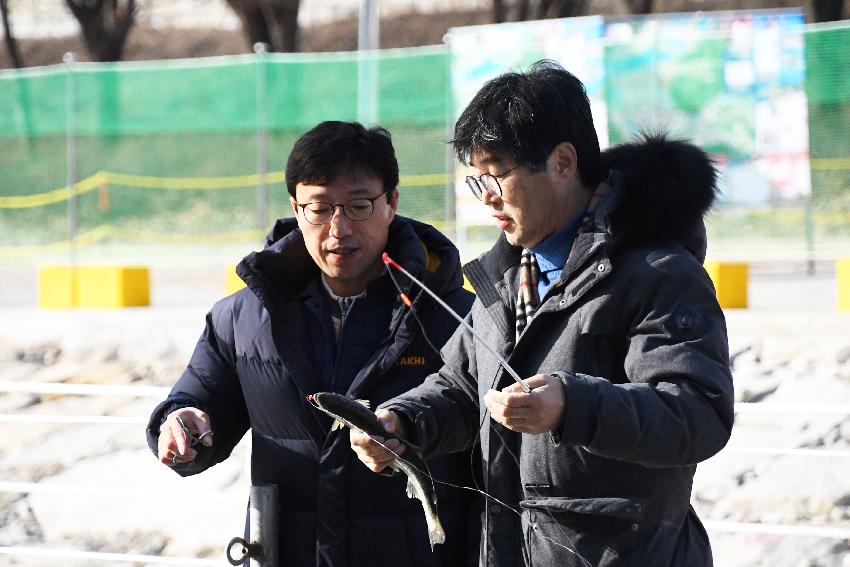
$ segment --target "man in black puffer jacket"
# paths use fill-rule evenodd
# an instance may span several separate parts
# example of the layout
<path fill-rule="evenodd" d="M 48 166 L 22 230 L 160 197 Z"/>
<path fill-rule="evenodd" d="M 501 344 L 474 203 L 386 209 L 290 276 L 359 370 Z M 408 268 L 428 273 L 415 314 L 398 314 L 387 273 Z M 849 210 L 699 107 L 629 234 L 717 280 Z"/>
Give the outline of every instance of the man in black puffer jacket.
<path fill-rule="evenodd" d="M 405 476 L 379 477 L 367 470 L 349 450 L 348 429 L 331 430 L 331 420 L 311 407 L 304 397 L 315 392 L 334 392 L 378 404 L 413 387 L 442 365 L 438 351 L 458 325 L 448 313 L 403 278 L 398 278 L 414 305 L 412 310 L 404 306 L 381 261 L 383 251 L 423 281 L 458 312 L 467 314 L 473 296 L 463 289 L 458 250 L 434 227 L 396 215 L 398 168 L 389 133 L 380 128 L 367 129 L 356 123 L 324 122 L 298 139 L 287 162 L 286 179 L 295 218 L 277 221 L 263 251 L 249 254 L 236 269 L 248 287 L 218 302 L 207 316 L 205 329 L 186 370 L 167 399 L 154 410 L 147 431 L 149 445 L 162 462 L 183 476 L 199 473 L 225 459 L 249 428 L 252 434 L 251 483 L 278 485 L 281 565 L 297 567 L 396 566 L 452 566 L 476 563 L 479 505 L 464 491 L 437 487 L 439 510 L 447 541 L 432 551 L 421 504 L 405 495 Z M 434 478 L 454 484 L 469 484 L 470 454 L 462 452 L 427 461 Z M 195 447 L 187 447 L 186 429 L 203 441 Z"/>
<path fill-rule="evenodd" d="M 715 170 L 708 156 L 696 146 L 655 135 L 600 153 L 588 100 L 579 80 L 555 64 L 540 61 L 527 73 L 506 73 L 486 83 L 458 119 L 453 143 L 460 158 L 477 170 L 466 182 L 492 215 L 503 234 L 492 249 L 463 267 L 478 295 L 468 319 L 479 337 L 459 328 L 443 349 L 446 366 L 417 388 L 384 404 L 379 413 L 384 423 L 393 423 L 428 455 L 444 454 L 480 443 L 485 489 L 513 510 L 493 503 L 486 508 L 481 546 L 482 567 L 546 566 L 573 567 L 706 567 L 713 563 L 708 537 L 689 501 L 696 464 L 714 455 L 728 442 L 733 422 L 733 390 L 724 317 L 702 264 L 706 249 L 703 217 L 715 197 Z M 382 470 L 389 456 L 367 437 L 352 433 L 352 446 L 373 470 Z M 531 391 L 523 391 L 484 344 L 499 352 Z"/>

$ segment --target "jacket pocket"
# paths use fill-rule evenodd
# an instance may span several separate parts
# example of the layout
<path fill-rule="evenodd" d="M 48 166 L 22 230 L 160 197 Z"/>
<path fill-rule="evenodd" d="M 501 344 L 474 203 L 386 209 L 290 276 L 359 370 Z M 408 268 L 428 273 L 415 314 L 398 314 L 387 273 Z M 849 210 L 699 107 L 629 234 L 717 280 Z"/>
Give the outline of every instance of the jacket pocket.
<path fill-rule="evenodd" d="M 626 565 L 623 558 L 639 539 L 643 514 L 643 506 L 639 501 L 625 498 L 581 498 L 552 497 L 525 500 L 520 503 L 523 514 L 526 564 L 530 566 L 611 567 Z"/>
<path fill-rule="evenodd" d="M 607 311 L 601 308 L 591 309 L 585 306 L 578 312 L 579 324 L 578 335 L 576 345 L 577 366 L 580 372 L 596 376 L 604 377 L 613 383 L 621 383 L 627 381 L 623 365 L 626 349 L 626 343 L 623 337 L 623 330 L 619 329 L 615 321 Z"/>

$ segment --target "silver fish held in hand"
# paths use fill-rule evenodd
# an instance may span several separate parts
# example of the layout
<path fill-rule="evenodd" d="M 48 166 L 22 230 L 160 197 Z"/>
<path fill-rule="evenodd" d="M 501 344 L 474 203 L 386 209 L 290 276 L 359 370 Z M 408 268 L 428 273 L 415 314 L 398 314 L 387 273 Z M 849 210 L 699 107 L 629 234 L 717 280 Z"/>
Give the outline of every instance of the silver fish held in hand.
<path fill-rule="evenodd" d="M 307 399 L 313 406 L 336 420 L 333 430 L 343 425 L 362 431 L 368 435 L 381 437 L 385 439 L 396 438 L 410 447 L 415 447 L 399 435 L 388 432 L 377 418 L 362 401 L 352 399 L 339 394 L 326 392 L 309 395 Z M 426 472 L 427 467 L 423 460 L 409 450 L 403 455 L 399 456 L 389 465 L 393 470 L 403 472 L 407 477 L 407 497 L 420 499 L 425 515 L 429 539 L 432 549 L 435 544 L 442 544 L 445 540 L 445 534 L 438 516 L 436 495 L 432 481 Z"/>

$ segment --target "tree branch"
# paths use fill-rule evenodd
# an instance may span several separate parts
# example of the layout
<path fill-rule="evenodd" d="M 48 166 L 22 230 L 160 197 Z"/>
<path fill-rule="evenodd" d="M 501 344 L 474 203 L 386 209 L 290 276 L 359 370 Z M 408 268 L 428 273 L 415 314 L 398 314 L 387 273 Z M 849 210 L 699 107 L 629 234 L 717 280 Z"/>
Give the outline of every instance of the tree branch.
<path fill-rule="evenodd" d="M 24 68 L 24 63 L 15 38 L 12 29 L 9 16 L 8 0 L 0 0 L 0 15 L 2 19 L 4 30 L 4 40 L 12 62 L 13 66 L 17 68 Z"/>

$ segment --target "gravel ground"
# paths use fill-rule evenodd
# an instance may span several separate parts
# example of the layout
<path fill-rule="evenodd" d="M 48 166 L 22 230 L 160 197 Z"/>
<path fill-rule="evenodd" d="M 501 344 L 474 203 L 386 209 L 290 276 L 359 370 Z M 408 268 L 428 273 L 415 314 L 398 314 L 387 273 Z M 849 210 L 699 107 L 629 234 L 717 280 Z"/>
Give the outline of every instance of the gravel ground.
<path fill-rule="evenodd" d="M 850 477 L 846 474 L 850 444 L 850 316 L 835 310 L 835 285 L 831 277 L 753 277 L 749 309 L 726 311 L 738 400 L 753 403 L 739 413 L 730 447 L 699 467 L 692 503 L 708 526 L 718 566 L 850 566 Z M 67 548 L 170 556 L 213 558 L 226 566 L 221 550 L 230 537 L 241 534 L 248 483 L 246 461 L 249 448 L 241 445 L 229 461 L 197 477 L 183 480 L 161 466 L 149 453 L 143 439 L 144 421 L 157 399 L 151 398 L 1 393 L 0 413 L 25 415 L 31 422 L 0 422 L 0 546 Z M 71 310 L 44 311 L 35 307 L 35 269 L 0 268 L 0 381 L 87 383 L 170 386 L 182 369 L 201 330 L 205 312 L 222 291 L 225 265 L 197 265 L 190 273 L 169 265 L 152 269 L 153 307 L 117 311 Z M 58 559 L 0 554 L 0 565 L 32 566 L 101 564 L 91 559 Z M 125 417 L 127 424 L 55 424 L 40 416 L 93 415 Z M 730 533 L 730 522 L 775 525 L 773 533 Z M 38 483 L 30 495 L 21 495 L 11 483 Z M 797 536 L 780 526 L 796 526 Z M 59 491 L 72 485 L 76 492 Z"/>

